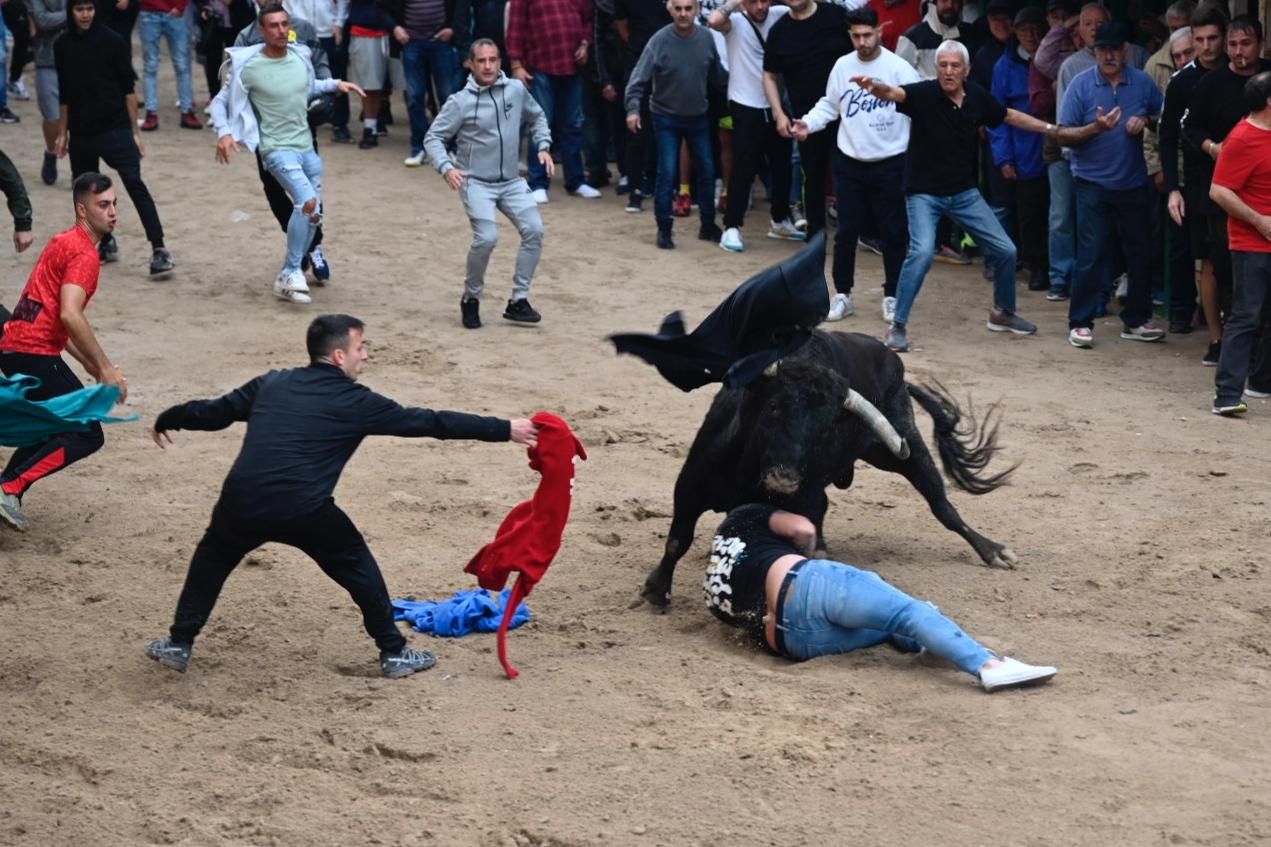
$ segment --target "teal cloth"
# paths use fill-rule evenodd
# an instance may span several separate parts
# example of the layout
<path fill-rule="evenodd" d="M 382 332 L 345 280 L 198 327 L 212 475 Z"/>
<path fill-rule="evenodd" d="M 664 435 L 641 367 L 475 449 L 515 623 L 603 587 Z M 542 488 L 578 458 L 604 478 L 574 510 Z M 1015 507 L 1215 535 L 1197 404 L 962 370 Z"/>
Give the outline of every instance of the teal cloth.
<path fill-rule="evenodd" d="M 108 415 L 119 400 L 120 391 L 116 386 L 95 385 L 42 401 L 25 400 L 26 393 L 39 386 L 40 380 L 35 377 L 18 374 L 10 378 L 0 376 L 0 445 L 11 447 L 24 447 L 42 443 L 54 435 L 69 431 L 87 431 L 93 422 L 112 423 L 138 420 L 137 415 L 121 418 Z"/>

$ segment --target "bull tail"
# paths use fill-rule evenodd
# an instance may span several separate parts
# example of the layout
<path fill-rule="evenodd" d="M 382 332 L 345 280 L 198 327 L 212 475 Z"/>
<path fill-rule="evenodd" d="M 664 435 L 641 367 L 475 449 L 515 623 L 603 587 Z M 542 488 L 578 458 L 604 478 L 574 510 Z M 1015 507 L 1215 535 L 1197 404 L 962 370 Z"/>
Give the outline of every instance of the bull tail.
<path fill-rule="evenodd" d="M 978 423 L 972 407 L 964 413 L 953 397 L 940 382 L 934 380 L 926 385 L 905 384 L 910 396 L 924 409 L 934 422 L 934 433 L 942 466 L 949 478 L 962 490 L 975 495 L 986 494 L 1005 484 L 1018 465 L 988 476 L 984 471 L 999 448 L 996 442 L 1000 416 L 995 405 L 991 405 L 982 422 Z"/>

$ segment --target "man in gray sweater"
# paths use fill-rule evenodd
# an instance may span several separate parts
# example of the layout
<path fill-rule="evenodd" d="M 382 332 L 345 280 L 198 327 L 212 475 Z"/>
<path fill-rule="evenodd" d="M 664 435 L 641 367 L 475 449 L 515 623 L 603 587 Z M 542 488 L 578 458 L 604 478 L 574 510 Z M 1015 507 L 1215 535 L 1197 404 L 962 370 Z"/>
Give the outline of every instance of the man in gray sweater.
<path fill-rule="evenodd" d="M 699 239 L 718 243 L 722 233 L 715 223 L 714 184 L 715 178 L 710 140 L 711 127 L 708 91 L 726 86 L 726 77 L 709 30 L 697 26 L 698 0 L 669 0 L 668 6 L 673 22 L 656 32 L 645 47 L 629 80 L 625 95 L 628 128 L 634 133 L 641 129 L 640 102 L 651 87 L 650 108 L 658 157 L 658 167 L 655 185 L 655 215 L 658 229 L 657 246 L 663 249 L 672 249 L 672 197 L 679 150 L 683 141 L 687 142 L 697 183 L 697 200 L 700 211 Z"/>
<path fill-rule="evenodd" d="M 461 309 L 463 326 L 470 329 L 480 328 L 479 303 L 488 262 L 499 237 L 494 213 L 497 208 L 515 225 L 522 239 L 514 270 L 512 295 L 502 316 L 517 323 L 538 323 L 542 316 L 529 305 L 528 291 L 541 254 L 544 228 L 538 206 L 526 181 L 519 176 L 518 151 L 523 121 L 530 122 L 530 142 L 549 179 L 554 171 L 550 133 L 545 114 L 521 81 L 508 78 L 501 70 L 499 49 L 491 39 L 474 40 L 468 52 L 467 65 L 472 74 L 465 87 L 448 98 L 423 139 L 426 155 L 453 190 L 459 191 L 475 237 L 468 254 Z M 453 161 L 446 148 L 455 149 Z"/>

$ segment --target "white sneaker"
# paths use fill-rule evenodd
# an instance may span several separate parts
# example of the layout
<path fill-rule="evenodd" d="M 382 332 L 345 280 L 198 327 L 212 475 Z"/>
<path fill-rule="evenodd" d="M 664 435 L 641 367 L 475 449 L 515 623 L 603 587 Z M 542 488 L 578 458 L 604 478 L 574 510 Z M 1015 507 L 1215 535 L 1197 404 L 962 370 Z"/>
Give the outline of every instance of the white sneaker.
<path fill-rule="evenodd" d="M 532 193 L 534 201 L 539 205 L 550 203 L 547 191 L 544 189 L 535 189 Z"/>
<path fill-rule="evenodd" d="M 1271 398 L 1271 392 L 1265 392 L 1253 389 L 1247 386 L 1245 387 L 1244 395 L 1254 399 L 1266 399 Z"/>
<path fill-rule="evenodd" d="M 602 197 L 602 192 L 586 183 L 582 183 L 571 193 L 575 196 L 584 199 L 596 199 Z"/>
<path fill-rule="evenodd" d="M 770 227 L 768 233 L 769 238 L 782 240 L 805 241 L 807 236 L 805 232 L 796 227 L 794 222 L 788 218 L 782 221 L 774 221 L 770 223 Z"/>
<path fill-rule="evenodd" d="M 827 318 L 828 321 L 838 321 L 854 314 L 855 309 L 853 296 L 849 294 L 836 293 L 833 297 Z"/>
<path fill-rule="evenodd" d="M 725 250 L 731 252 L 743 252 L 745 247 L 738 228 L 734 227 L 730 227 L 724 231 L 719 243 L 720 247 Z"/>
<path fill-rule="evenodd" d="M 403 164 L 407 167 L 414 168 L 422 166 L 426 158 L 426 153 L 422 150 L 421 150 L 405 158 Z"/>
<path fill-rule="evenodd" d="M 1037 684 L 1047 681 L 1056 675 L 1057 668 L 1049 666 L 1032 666 L 1008 657 L 1003 657 L 998 665 L 990 669 L 981 671 L 979 675 L 984 691 L 990 692 L 1033 684 Z"/>
<path fill-rule="evenodd" d="M 1069 342 L 1072 346 L 1085 349 L 1092 348 L 1094 344 L 1093 333 L 1089 328 L 1079 327 L 1071 330 L 1069 334 Z"/>
<path fill-rule="evenodd" d="M 30 95 L 25 85 L 23 80 L 20 79 L 15 82 L 9 83 L 8 90 L 16 99 L 24 101 L 30 100 Z"/>
<path fill-rule="evenodd" d="M 895 297 L 884 297 L 882 303 L 882 315 L 885 322 L 890 324 L 894 321 L 897 301 Z"/>
<path fill-rule="evenodd" d="M 274 295 L 284 301 L 301 304 L 307 304 L 312 302 L 309 293 L 309 288 L 302 272 L 298 271 L 288 272 L 284 271 L 279 274 L 275 281 L 273 288 Z"/>

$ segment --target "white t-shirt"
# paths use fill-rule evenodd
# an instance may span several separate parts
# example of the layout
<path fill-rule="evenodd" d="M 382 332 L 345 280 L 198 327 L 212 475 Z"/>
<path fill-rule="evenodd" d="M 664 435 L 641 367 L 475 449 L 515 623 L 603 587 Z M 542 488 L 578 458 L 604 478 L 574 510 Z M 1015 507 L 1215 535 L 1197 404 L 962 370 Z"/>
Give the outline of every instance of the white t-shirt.
<path fill-rule="evenodd" d="M 905 153 L 909 142 L 910 118 L 898 113 L 893 102 L 880 100 L 850 80 L 855 76 L 868 76 L 892 86 L 900 86 L 921 81 L 918 72 L 907 62 L 885 48 L 880 48 L 880 54 L 871 62 L 861 62 L 856 51 L 842 57 L 834 65 L 828 80 L 826 93 L 803 119 L 811 132 L 820 131 L 836 119 L 840 120 L 837 141 L 839 149 L 846 155 L 859 161 L 877 161 Z"/>
<path fill-rule="evenodd" d="M 731 30 L 723 36 L 727 47 L 729 72 L 728 99 L 750 108 L 765 109 L 769 107 L 762 85 L 764 47 L 754 31 L 757 26 L 765 41 L 773 25 L 790 11 L 787 6 L 772 6 L 763 23 L 753 23 L 739 10 L 730 15 Z"/>

